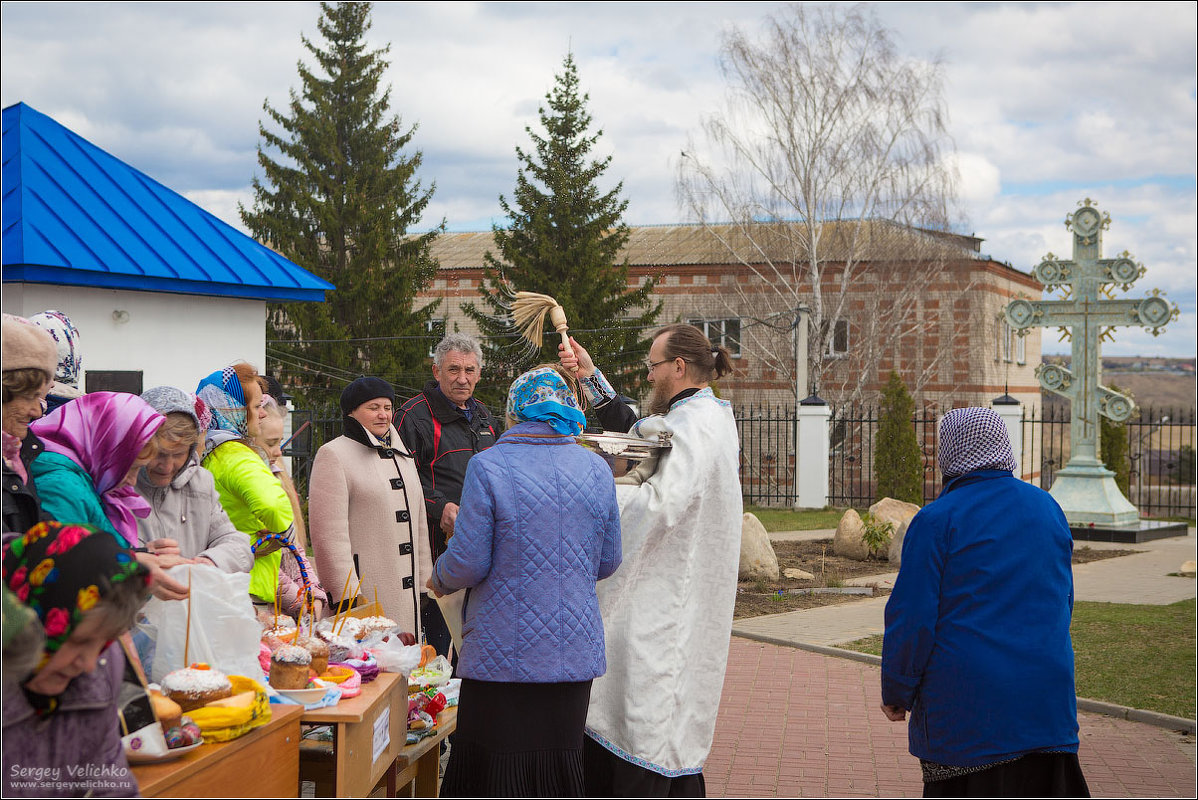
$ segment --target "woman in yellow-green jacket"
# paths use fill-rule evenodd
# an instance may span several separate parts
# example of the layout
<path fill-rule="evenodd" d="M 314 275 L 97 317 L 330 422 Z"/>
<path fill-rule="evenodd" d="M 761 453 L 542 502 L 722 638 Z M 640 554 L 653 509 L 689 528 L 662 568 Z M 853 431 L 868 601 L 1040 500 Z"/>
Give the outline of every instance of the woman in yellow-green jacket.
<path fill-rule="evenodd" d="M 207 431 L 202 465 L 212 473 L 222 506 L 237 529 L 255 540 L 275 532 L 291 539 L 294 518 L 290 501 L 261 454 L 248 441 L 258 433 L 263 388 L 261 380 L 251 365 L 241 362 L 212 373 L 199 383 L 196 393 L 211 413 L 211 422 Z M 256 602 L 273 604 L 277 586 L 281 556 L 276 543 L 258 549 L 250 575 L 250 594 Z"/>

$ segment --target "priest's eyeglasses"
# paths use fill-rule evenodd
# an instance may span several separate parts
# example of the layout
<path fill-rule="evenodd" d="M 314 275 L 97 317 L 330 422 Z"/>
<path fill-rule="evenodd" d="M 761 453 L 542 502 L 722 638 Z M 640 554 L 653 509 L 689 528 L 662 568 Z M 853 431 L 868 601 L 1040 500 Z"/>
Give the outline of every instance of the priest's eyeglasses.
<path fill-rule="evenodd" d="M 655 367 L 661 364 L 675 361 L 680 359 L 684 361 L 684 363 L 689 363 L 689 360 L 681 357 L 675 357 L 654 362 L 646 358 L 643 362 L 646 369 L 651 372 Z"/>

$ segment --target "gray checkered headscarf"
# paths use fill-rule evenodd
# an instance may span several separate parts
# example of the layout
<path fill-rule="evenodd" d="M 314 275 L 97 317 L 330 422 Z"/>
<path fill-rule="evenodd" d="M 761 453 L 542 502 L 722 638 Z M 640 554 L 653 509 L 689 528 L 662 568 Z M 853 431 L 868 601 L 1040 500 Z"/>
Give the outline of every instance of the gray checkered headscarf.
<path fill-rule="evenodd" d="M 990 408 L 971 407 L 951 410 L 942 418 L 939 429 L 939 465 L 945 478 L 955 477 L 975 471 L 988 469 L 1013 471 L 1016 466 L 1006 425 L 998 414 Z"/>

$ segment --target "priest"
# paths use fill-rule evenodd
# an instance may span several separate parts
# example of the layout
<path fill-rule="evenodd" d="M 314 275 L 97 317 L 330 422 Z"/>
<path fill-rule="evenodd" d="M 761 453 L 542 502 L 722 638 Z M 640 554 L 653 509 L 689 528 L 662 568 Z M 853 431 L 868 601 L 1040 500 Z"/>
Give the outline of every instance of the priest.
<path fill-rule="evenodd" d="M 738 473 L 738 436 L 730 404 L 716 397 L 708 383 L 732 371 L 728 350 L 714 346 L 697 327 L 676 323 L 656 332 L 645 364 L 652 387 L 650 406 L 655 431 L 663 427 L 672 434 L 672 447 L 664 453 L 654 473 L 637 485 L 618 485 L 623 543 L 623 566 L 597 589 L 607 645 L 607 673 L 592 684 L 586 729 L 585 770 L 587 796 L 705 796 L 702 769 L 712 742 L 728 653 L 736 589 L 743 508 Z M 558 347 L 562 365 L 576 372 L 606 430 L 637 433 L 640 424 L 578 341 L 570 340 L 574 352 Z"/>

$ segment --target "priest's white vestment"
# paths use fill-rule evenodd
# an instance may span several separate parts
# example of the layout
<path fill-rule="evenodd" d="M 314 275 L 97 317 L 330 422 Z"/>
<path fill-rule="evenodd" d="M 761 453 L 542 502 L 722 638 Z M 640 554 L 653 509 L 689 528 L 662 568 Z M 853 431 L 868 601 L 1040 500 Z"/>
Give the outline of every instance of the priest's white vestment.
<path fill-rule="evenodd" d="M 596 585 L 606 641 L 607 672 L 593 683 L 585 733 L 619 757 L 670 778 L 700 772 L 712 743 L 728 654 L 738 572 L 743 509 L 738 471 L 739 443 L 731 406 L 706 388 L 673 404 L 663 421 L 673 440 L 653 475 L 638 486 L 616 486 L 621 512 L 623 560 L 615 575 Z"/>

